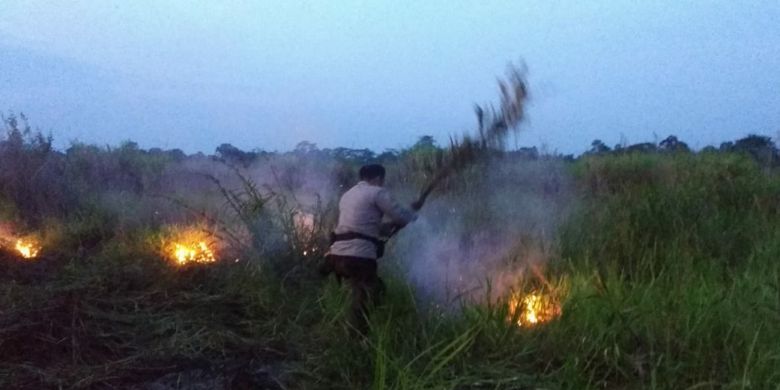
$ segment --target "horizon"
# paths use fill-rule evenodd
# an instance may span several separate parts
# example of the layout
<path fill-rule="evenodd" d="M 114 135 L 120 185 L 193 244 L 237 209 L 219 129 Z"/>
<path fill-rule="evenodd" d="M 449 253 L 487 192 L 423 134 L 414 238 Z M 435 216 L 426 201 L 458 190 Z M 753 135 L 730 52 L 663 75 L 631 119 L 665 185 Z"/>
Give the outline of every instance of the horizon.
<path fill-rule="evenodd" d="M 780 4 L 769 1 L 707 3 L 707 7 L 673 2 L 650 4 L 588 4 L 489 2 L 478 5 L 435 2 L 398 7 L 388 3 L 341 2 L 328 5 L 308 3 L 248 3 L 214 4 L 76 1 L 62 6 L 43 1 L 4 2 L 0 24 L 0 112 L 26 113 L 32 126 L 53 134 L 58 149 L 74 140 L 94 145 L 116 145 L 128 139 L 145 148 L 180 149 L 188 153 L 210 153 L 224 142 L 245 150 L 292 150 L 298 142 L 309 141 L 323 148 L 370 149 L 377 152 L 411 146 L 420 136 L 431 135 L 440 144 L 475 127 L 472 105 L 494 102 L 497 96 L 496 77 L 502 77 L 507 63 L 522 61 L 527 65 L 530 96 L 528 117 L 510 146 L 543 148 L 563 154 L 581 154 L 596 138 L 608 145 L 655 142 L 673 134 L 696 150 L 756 133 L 776 138 L 780 128 L 780 39 Z"/>
<path fill-rule="evenodd" d="M 261 147 L 242 148 L 228 143 L 221 143 L 215 146 L 211 151 L 201 150 L 190 152 L 178 147 L 161 147 L 153 145 L 144 146 L 131 139 L 122 140 L 114 144 L 99 144 L 74 140 L 70 141 L 64 146 L 59 146 L 51 133 L 47 133 L 29 124 L 29 119 L 22 113 L 11 113 L 11 116 L 3 116 L 5 126 L 9 131 L 12 127 L 8 126 L 6 121 L 12 118 L 17 121 L 16 129 L 24 133 L 25 127 L 29 126 L 30 136 L 41 135 L 45 137 L 52 137 L 51 147 L 55 151 L 66 154 L 69 148 L 80 145 L 92 146 L 107 150 L 121 148 L 128 144 L 132 144 L 140 150 L 146 152 L 158 150 L 165 153 L 178 151 L 189 157 L 201 155 L 207 157 L 213 157 L 219 154 L 219 148 L 223 146 L 235 147 L 239 152 L 261 154 L 261 153 L 278 154 L 295 153 L 301 147 L 314 151 L 330 153 L 342 149 L 346 151 L 362 151 L 366 150 L 374 154 L 373 160 L 385 153 L 390 153 L 397 156 L 404 152 L 412 149 L 426 138 L 433 140 L 433 146 L 442 149 L 447 149 L 448 145 L 440 143 L 430 135 L 420 135 L 414 142 L 395 148 L 374 149 L 357 147 L 353 148 L 341 146 L 329 147 L 321 147 L 315 143 L 306 140 L 300 141 L 292 147 L 287 149 L 265 149 Z M 600 139 L 593 139 L 583 151 L 571 153 L 564 153 L 554 149 L 548 149 L 543 145 L 531 145 L 508 147 L 503 147 L 499 149 L 507 153 L 532 151 L 542 156 L 580 158 L 593 151 L 595 145 L 599 143 L 609 149 L 601 152 L 592 152 L 596 154 L 625 151 L 631 148 L 651 144 L 659 152 L 663 151 L 663 142 L 668 139 L 674 138 L 674 142 L 679 142 L 692 153 L 703 152 L 706 148 L 728 149 L 739 141 L 755 137 L 767 139 L 771 145 L 778 147 L 780 139 L 767 134 L 751 133 L 736 138 L 722 140 L 716 143 L 699 146 L 694 146 L 673 134 L 661 137 L 656 135 L 653 140 L 630 143 L 624 139 L 615 144 L 609 144 Z"/>

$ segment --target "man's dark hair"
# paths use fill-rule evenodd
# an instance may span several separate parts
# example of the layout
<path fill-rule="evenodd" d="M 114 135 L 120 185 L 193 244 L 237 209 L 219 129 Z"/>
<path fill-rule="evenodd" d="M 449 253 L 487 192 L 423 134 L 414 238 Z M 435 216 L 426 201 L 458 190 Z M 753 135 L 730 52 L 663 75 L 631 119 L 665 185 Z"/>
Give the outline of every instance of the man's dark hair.
<path fill-rule="evenodd" d="M 379 164 L 368 164 L 370 165 L 365 165 L 360 168 L 359 174 L 360 180 L 368 181 L 379 177 L 383 179 L 385 178 L 386 172 L 385 168 Z"/>

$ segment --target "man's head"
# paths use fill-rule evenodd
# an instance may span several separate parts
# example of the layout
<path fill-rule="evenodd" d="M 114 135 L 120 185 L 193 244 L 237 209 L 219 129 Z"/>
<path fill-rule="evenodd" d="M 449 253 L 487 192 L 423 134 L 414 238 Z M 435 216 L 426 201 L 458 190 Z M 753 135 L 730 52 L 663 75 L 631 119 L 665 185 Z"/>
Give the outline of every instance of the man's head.
<path fill-rule="evenodd" d="M 370 164 L 364 166 L 360 168 L 359 174 L 360 180 L 367 182 L 372 185 L 383 186 L 386 173 L 385 169 L 382 165 L 376 164 Z"/>

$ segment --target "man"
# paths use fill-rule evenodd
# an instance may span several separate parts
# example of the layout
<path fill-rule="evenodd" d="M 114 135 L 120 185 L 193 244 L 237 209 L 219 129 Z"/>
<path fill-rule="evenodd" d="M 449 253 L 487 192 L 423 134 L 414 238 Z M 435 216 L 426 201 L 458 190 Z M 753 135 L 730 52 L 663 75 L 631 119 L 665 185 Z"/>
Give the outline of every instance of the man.
<path fill-rule="evenodd" d="M 386 172 L 383 166 L 376 164 L 363 166 L 359 172 L 360 182 L 345 193 L 341 198 L 339 204 L 339 218 L 337 226 L 332 234 L 330 248 L 325 257 L 325 263 L 322 269 L 323 274 L 335 273 L 339 280 L 346 279 L 352 289 L 351 323 L 359 332 L 366 333 L 366 310 L 369 303 L 377 304 L 385 286 L 377 274 L 377 259 L 382 256 L 384 249 L 384 241 L 380 239 L 384 228 L 399 229 L 418 218 L 415 213 L 421 207 L 417 204 L 412 204 L 412 210 L 401 206 L 383 186 Z M 389 225 L 383 223 L 383 216 L 387 216 L 390 221 Z"/>

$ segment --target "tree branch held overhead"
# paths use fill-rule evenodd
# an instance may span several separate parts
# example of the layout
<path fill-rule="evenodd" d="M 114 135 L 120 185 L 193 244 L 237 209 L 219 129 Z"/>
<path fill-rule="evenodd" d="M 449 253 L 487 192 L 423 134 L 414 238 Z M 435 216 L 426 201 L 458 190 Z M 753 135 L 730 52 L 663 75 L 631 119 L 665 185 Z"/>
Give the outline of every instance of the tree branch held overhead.
<path fill-rule="evenodd" d="M 500 103 L 498 108 L 492 105 L 483 106 L 475 105 L 475 112 L 477 119 L 477 132 L 476 137 L 467 134 L 460 139 L 450 138 L 450 146 L 444 160 L 432 178 L 423 189 L 418 197 L 417 204 L 422 206 L 428 197 L 443 180 L 464 169 L 489 153 L 490 150 L 498 150 L 503 149 L 507 136 L 517 130 L 524 117 L 527 98 L 527 85 L 525 77 L 526 71 L 524 67 L 517 67 L 510 64 L 505 80 L 499 79 L 498 84 L 500 95 Z"/>

